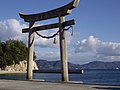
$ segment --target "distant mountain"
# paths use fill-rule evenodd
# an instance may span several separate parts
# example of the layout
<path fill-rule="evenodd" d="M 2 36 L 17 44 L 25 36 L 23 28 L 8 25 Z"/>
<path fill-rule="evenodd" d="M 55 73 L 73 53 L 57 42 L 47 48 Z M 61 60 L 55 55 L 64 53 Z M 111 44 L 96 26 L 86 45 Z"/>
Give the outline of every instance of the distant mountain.
<path fill-rule="evenodd" d="M 61 63 L 58 59 L 58 61 L 54 61 L 40 60 L 36 60 L 36 63 L 39 69 L 61 69 Z M 68 62 L 69 69 L 80 69 L 80 65 L 79 64 L 75 64 Z"/>
<path fill-rule="evenodd" d="M 86 64 L 80 65 L 79 64 L 75 64 L 68 62 L 69 69 L 113 69 L 120 68 L 120 61 L 108 62 L 96 61 L 91 62 Z M 40 60 L 36 60 L 36 63 L 39 69 L 61 69 L 61 64 L 59 60 L 58 61 L 54 61 Z"/>
<path fill-rule="evenodd" d="M 93 62 L 91 62 L 87 64 L 81 65 L 83 69 L 113 69 L 120 68 L 120 61 L 109 62 L 95 61 Z"/>

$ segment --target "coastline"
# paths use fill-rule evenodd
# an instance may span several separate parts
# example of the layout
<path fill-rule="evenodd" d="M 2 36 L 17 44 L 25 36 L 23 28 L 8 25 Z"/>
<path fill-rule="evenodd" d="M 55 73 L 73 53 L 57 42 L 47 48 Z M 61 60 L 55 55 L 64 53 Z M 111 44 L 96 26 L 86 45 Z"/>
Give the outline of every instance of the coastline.
<path fill-rule="evenodd" d="M 0 74 L 25 74 L 27 72 L 25 71 L 0 71 Z"/>

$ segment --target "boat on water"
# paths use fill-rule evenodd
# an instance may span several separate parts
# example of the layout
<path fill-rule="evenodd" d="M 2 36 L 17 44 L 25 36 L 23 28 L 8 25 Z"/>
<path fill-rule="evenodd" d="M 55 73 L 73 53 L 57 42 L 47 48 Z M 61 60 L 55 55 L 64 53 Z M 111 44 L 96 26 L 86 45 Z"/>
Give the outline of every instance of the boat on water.
<path fill-rule="evenodd" d="M 118 66 L 116 69 L 119 70 Z"/>

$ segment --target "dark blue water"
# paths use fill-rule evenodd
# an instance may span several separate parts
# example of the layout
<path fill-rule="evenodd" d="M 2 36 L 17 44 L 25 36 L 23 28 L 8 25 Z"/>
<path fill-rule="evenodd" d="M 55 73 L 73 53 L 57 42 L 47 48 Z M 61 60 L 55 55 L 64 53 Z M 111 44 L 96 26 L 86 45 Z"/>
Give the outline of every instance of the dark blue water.
<path fill-rule="evenodd" d="M 69 74 L 69 79 L 72 81 L 82 81 L 83 83 L 92 84 L 103 84 L 116 85 L 120 85 L 120 70 L 84 70 L 84 73 L 82 74 Z M 48 81 L 61 81 L 61 74 L 48 74 L 34 73 L 34 74 L 33 78 L 36 79 L 40 79 Z M 6 75 L 0 75 L 0 79 L 10 79 L 25 80 L 26 76 L 25 74 L 8 74 Z"/>

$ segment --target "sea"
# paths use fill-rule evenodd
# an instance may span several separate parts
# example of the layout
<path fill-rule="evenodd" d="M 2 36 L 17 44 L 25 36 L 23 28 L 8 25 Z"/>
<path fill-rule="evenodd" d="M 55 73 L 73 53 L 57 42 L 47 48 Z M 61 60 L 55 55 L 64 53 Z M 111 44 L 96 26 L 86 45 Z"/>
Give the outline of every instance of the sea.
<path fill-rule="evenodd" d="M 76 81 L 81 82 L 87 84 L 100 84 L 104 85 L 102 84 L 107 85 L 120 85 L 120 69 L 116 70 L 118 69 L 112 70 L 104 70 L 100 69 L 102 70 L 98 69 L 100 70 L 94 69 L 96 70 L 82 70 L 85 72 L 82 74 L 69 74 L 69 80 L 72 81 Z M 55 81 L 61 81 L 61 74 L 54 74 L 50 73 L 52 74 L 48 73 L 50 74 L 46 73 L 34 73 L 33 75 L 33 79 L 41 80 L 57 82 Z M 26 74 L 2 74 L 4 75 L 0 75 L 0 79 L 4 79 L 15 80 L 26 80 Z"/>

